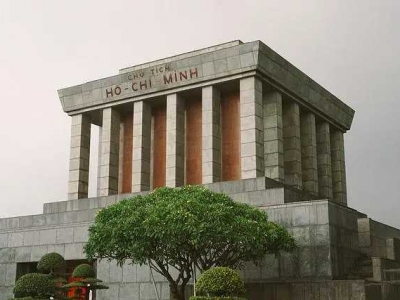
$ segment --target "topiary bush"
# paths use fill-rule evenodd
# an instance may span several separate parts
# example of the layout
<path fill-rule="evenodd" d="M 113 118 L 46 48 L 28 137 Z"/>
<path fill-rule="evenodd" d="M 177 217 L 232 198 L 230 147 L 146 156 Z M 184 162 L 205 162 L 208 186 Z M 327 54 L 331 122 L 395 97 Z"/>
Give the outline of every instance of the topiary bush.
<path fill-rule="evenodd" d="M 24 297 L 22 298 L 12 298 L 9 300 L 47 300 L 50 298 L 36 298 L 28 297 Z"/>
<path fill-rule="evenodd" d="M 73 277 L 86 278 L 94 278 L 96 277 L 94 269 L 88 264 L 79 264 L 74 270 L 72 274 Z"/>
<path fill-rule="evenodd" d="M 202 273 L 196 285 L 196 292 L 201 295 L 222 297 L 220 296 L 230 297 L 239 295 L 245 292 L 244 282 L 240 277 L 238 272 L 232 269 L 225 267 L 214 267 Z"/>
<path fill-rule="evenodd" d="M 101 289 L 108 289 L 108 286 L 103 285 L 99 284 L 102 280 L 95 278 L 95 274 L 94 270 L 90 265 L 86 264 L 81 264 L 76 267 L 73 272 L 72 276 L 74 281 L 67 284 L 62 287 L 65 289 L 70 289 L 72 288 L 75 295 L 73 299 L 88 299 L 88 294 L 89 296 L 90 291 L 93 291 Z"/>
<path fill-rule="evenodd" d="M 22 276 L 18 279 L 16 283 L 13 291 L 14 291 L 16 297 L 31 297 L 36 299 L 39 298 L 48 298 L 55 293 L 55 287 L 53 282 L 50 276 L 48 275 L 37 273 L 31 273 Z"/>
<path fill-rule="evenodd" d="M 65 272 L 66 266 L 66 262 L 64 258 L 59 254 L 55 252 L 45 254 L 40 260 L 37 266 L 38 271 L 44 273 L 57 274 L 61 274 Z"/>
<path fill-rule="evenodd" d="M 9 300 L 47 300 L 50 298 L 38 298 L 28 297 L 25 297 L 21 298 L 13 298 Z"/>

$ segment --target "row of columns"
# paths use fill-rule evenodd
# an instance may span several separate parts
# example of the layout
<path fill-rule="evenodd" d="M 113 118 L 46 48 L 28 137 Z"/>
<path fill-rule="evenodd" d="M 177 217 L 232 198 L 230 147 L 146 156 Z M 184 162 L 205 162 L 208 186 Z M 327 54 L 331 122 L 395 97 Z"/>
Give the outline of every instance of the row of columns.
<path fill-rule="evenodd" d="M 343 133 L 325 121 L 317 122 L 314 113 L 301 111 L 299 105 L 293 101 L 283 101 L 281 92 L 275 91 L 263 92 L 262 83 L 256 76 L 240 79 L 240 159 L 242 179 L 265 176 L 325 198 L 331 198 L 346 205 L 346 187 Z M 214 85 L 202 88 L 202 184 L 221 181 L 221 164 L 220 93 Z M 166 186 L 174 187 L 184 185 L 185 145 L 185 118 L 184 99 L 178 94 L 169 94 L 167 98 L 166 115 Z M 149 190 L 151 185 L 151 107 L 146 101 L 138 101 L 133 104 L 132 192 Z M 99 170 L 99 195 L 104 196 L 118 193 L 118 180 L 120 129 L 120 115 L 117 109 L 111 107 L 103 110 Z M 90 136 L 90 119 L 85 115 L 74 115 L 72 119 L 71 148 L 69 187 L 69 199 L 86 198 L 88 191 L 88 179 Z"/>
<path fill-rule="evenodd" d="M 315 114 L 308 112 L 301 112 L 298 104 L 294 102 L 283 103 L 281 93 L 275 91 L 264 94 L 264 150 L 265 176 L 306 191 L 324 198 L 330 198 L 340 203 L 347 204 L 347 199 L 343 132 L 335 128 L 325 121 L 316 122 Z"/>

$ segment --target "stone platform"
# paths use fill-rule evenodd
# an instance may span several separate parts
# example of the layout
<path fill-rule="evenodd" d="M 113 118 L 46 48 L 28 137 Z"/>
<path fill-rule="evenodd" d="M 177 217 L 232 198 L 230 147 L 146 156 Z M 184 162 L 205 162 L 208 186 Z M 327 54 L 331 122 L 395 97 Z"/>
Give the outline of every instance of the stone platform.
<path fill-rule="evenodd" d="M 261 266 L 247 265 L 241 272 L 247 284 L 250 299 L 379 299 L 393 299 L 391 298 L 376 298 L 389 290 L 392 294 L 399 293 L 394 282 L 390 284 L 386 281 L 385 270 L 400 268 L 400 230 L 385 225 L 372 220 L 365 215 L 344 205 L 323 199 L 318 200 L 307 194 L 267 178 L 259 178 L 209 184 L 205 185 L 212 190 L 229 194 L 234 200 L 253 205 L 267 211 L 270 219 L 286 227 L 298 242 L 299 248 L 292 254 L 282 253 L 279 257 L 269 256 Z M 88 228 L 100 209 L 136 194 L 121 195 L 64 201 L 44 204 L 44 214 L 0 219 L 0 300 L 12 298 L 12 290 L 17 274 L 17 265 L 21 263 L 37 262 L 44 253 L 56 251 L 69 260 L 85 259 L 83 248 L 88 236 Z M 110 286 L 110 290 L 98 291 L 97 299 L 156 299 L 148 266 L 126 265 L 121 268 L 112 262 L 103 261 L 97 264 L 97 276 Z M 163 299 L 170 299 L 168 283 L 159 274 L 155 278 L 157 288 Z M 325 292 L 329 294 L 329 298 L 323 296 Z"/>

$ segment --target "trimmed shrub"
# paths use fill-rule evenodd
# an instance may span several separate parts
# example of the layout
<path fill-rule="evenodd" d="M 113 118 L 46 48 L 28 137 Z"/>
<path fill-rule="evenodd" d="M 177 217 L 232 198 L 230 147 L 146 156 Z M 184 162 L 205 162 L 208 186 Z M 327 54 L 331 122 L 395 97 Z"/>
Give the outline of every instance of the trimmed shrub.
<path fill-rule="evenodd" d="M 59 254 L 55 252 L 50 253 L 46 254 L 42 257 L 37 265 L 37 269 L 41 272 L 43 273 L 58 274 L 64 273 L 66 268 L 66 262 L 64 258 Z"/>
<path fill-rule="evenodd" d="M 245 292 L 244 282 L 240 277 L 238 272 L 232 269 L 225 267 L 215 267 L 206 271 L 200 276 L 196 286 L 196 291 L 201 295 L 213 296 L 222 297 L 220 296 L 230 297 L 239 295 Z"/>
<path fill-rule="evenodd" d="M 8 300 L 48 300 L 48 298 L 36 298 L 28 297 L 25 297 L 21 298 L 12 298 Z"/>
<path fill-rule="evenodd" d="M 73 277 L 86 278 L 95 278 L 96 276 L 93 268 L 88 264 L 79 264 L 74 270 L 72 274 Z"/>
<path fill-rule="evenodd" d="M 188 299 L 191 300 L 246 300 L 245 298 L 233 297 L 216 297 L 198 296 L 192 296 Z"/>
<path fill-rule="evenodd" d="M 31 273 L 22 276 L 18 279 L 13 290 L 17 298 L 18 297 L 23 297 L 44 298 L 48 298 L 54 293 L 55 289 L 54 283 L 49 275 L 42 274 L 38 273 Z"/>

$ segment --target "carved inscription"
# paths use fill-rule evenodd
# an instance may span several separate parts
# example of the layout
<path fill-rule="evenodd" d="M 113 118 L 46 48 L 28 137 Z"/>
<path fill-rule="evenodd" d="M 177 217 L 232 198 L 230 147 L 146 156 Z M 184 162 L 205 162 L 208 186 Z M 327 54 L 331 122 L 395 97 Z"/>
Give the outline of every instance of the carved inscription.
<path fill-rule="evenodd" d="M 198 69 L 195 67 L 178 70 L 172 70 L 169 65 L 164 65 L 162 66 L 158 66 L 147 70 L 129 74 L 128 77 L 129 82 L 109 87 L 105 89 L 106 98 L 111 98 L 117 96 L 119 96 L 124 93 L 139 93 L 143 91 L 162 88 L 169 85 L 173 85 L 178 83 L 195 79 L 199 77 Z"/>

